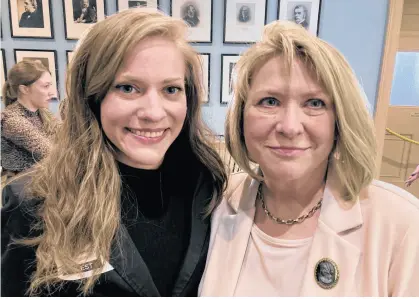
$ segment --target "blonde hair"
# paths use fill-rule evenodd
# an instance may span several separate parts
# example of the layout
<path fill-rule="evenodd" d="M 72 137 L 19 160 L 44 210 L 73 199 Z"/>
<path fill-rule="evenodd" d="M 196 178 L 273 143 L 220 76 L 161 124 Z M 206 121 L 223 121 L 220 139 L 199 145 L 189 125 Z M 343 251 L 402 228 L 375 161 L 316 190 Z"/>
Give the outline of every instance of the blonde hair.
<path fill-rule="evenodd" d="M 2 92 L 3 102 L 6 107 L 16 102 L 19 96 L 19 85 L 29 86 L 36 82 L 42 75 L 46 72 L 50 73 L 48 69 L 38 60 L 22 60 L 14 65 L 8 72 L 7 79 L 4 84 L 2 88 Z M 52 113 L 46 108 L 39 108 L 39 114 L 41 119 L 45 130 L 49 135 L 55 132 L 55 126 L 56 128 L 55 120 Z"/>
<path fill-rule="evenodd" d="M 253 74 L 271 58 L 281 56 L 288 71 L 296 59 L 302 61 L 309 71 L 313 72 L 317 80 L 333 101 L 336 115 L 336 139 L 334 147 L 330 154 L 328 174 L 332 172 L 336 173 L 343 197 L 348 200 L 356 199 L 361 189 L 373 180 L 376 170 L 375 160 L 376 152 L 376 142 L 373 123 L 368 111 L 358 82 L 350 66 L 341 53 L 329 44 L 313 35 L 300 26 L 288 21 L 275 21 L 265 27 L 261 41 L 256 44 L 246 51 L 236 65 L 237 71 L 233 102 L 229 109 L 226 124 L 226 147 L 239 166 L 257 180 L 264 180 L 252 168 L 250 164 L 252 162 L 246 149 L 243 130 L 243 114 Z"/>
<path fill-rule="evenodd" d="M 227 177 L 221 160 L 215 151 L 209 146 L 205 136 L 208 132 L 201 119 L 200 103 L 204 94 L 199 74 L 200 62 L 197 54 L 185 39 L 187 28 L 183 21 L 168 17 L 154 10 L 140 8 L 127 10 L 111 16 L 93 26 L 75 51 L 67 76 L 66 88 L 67 94 L 62 112 L 65 116 L 62 128 L 57 137 L 57 145 L 46 159 L 34 168 L 29 191 L 33 197 L 41 198 L 42 203 L 39 212 L 39 221 L 36 225 L 41 229 L 42 235 L 37 238 L 24 240 L 25 244 L 38 246 L 36 252 L 36 271 L 31 279 L 30 294 L 37 294 L 41 288 L 58 287 L 61 281 L 57 276 L 61 273 L 76 273 L 80 272 L 77 258 L 87 254 L 93 254 L 102 264 L 110 258 L 111 244 L 118 245 L 120 218 L 121 181 L 114 155 L 114 147 L 103 132 L 100 122 L 100 104 L 113 82 L 116 73 L 122 64 L 125 56 L 138 43 L 151 36 L 160 36 L 172 40 L 184 54 L 187 67 L 186 79 L 187 115 L 184 126 L 175 143 L 181 144 L 186 151 L 185 155 L 193 155 L 212 176 L 215 195 L 211 205 L 216 206 L 221 199 Z M 87 295 L 97 280 L 100 269 L 96 269 L 91 277 L 80 281 L 83 294 Z"/>

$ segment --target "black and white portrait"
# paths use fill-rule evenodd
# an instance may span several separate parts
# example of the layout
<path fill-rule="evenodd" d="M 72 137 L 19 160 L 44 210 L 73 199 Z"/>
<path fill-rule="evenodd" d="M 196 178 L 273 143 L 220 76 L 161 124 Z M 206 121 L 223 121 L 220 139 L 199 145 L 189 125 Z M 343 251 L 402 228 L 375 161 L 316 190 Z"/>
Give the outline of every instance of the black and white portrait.
<path fill-rule="evenodd" d="M 184 21 L 190 26 L 192 27 L 196 27 L 198 26 L 200 22 L 199 13 L 199 8 L 197 3 L 195 2 L 191 2 L 187 3 L 181 7 L 181 16 Z"/>
<path fill-rule="evenodd" d="M 278 16 L 278 20 L 288 20 L 300 25 L 307 30 L 316 36 L 318 34 L 321 0 L 309 0 L 297 1 L 281 0 L 279 5 Z"/>
<path fill-rule="evenodd" d="M 88 24 L 97 22 L 97 7 L 96 0 L 73 0 L 73 18 L 75 23 L 84 23 Z"/>
<path fill-rule="evenodd" d="M 170 15 L 176 18 L 182 19 L 188 25 L 187 36 L 187 40 L 191 42 L 195 42 L 210 43 L 212 40 L 212 12 L 213 0 L 170 0 Z"/>
<path fill-rule="evenodd" d="M 44 22 L 42 5 L 42 1 L 36 0 L 18 0 L 18 9 L 20 17 L 19 20 L 19 28 L 44 28 Z"/>
<path fill-rule="evenodd" d="M 308 3 L 297 3 L 291 2 L 288 4 L 292 7 L 289 11 L 289 17 L 288 19 L 302 26 L 306 29 L 308 29 L 310 24 L 309 18 L 310 20 L 311 7 L 311 3 L 307 2 Z"/>
<path fill-rule="evenodd" d="M 254 22 L 253 13 L 254 15 L 255 4 L 253 3 L 237 3 L 236 7 L 237 9 L 237 20 L 238 24 L 242 23 L 240 24 L 252 25 Z"/>
<path fill-rule="evenodd" d="M 316 272 L 316 279 L 317 281 L 321 286 L 326 288 L 331 287 L 335 284 L 336 280 L 336 270 L 334 266 L 331 262 L 327 260 L 323 260 L 317 265 Z"/>
<path fill-rule="evenodd" d="M 224 0 L 225 7 L 224 14 L 224 26 L 223 43 L 252 43 L 260 40 L 265 22 L 266 22 L 266 10 L 267 0 Z"/>
<path fill-rule="evenodd" d="M 129 8 L 142 7 L 146 7 L 147 5 L 147 1 L 133 1 L 129 0 L 128 2 L 128 6 Z"/>

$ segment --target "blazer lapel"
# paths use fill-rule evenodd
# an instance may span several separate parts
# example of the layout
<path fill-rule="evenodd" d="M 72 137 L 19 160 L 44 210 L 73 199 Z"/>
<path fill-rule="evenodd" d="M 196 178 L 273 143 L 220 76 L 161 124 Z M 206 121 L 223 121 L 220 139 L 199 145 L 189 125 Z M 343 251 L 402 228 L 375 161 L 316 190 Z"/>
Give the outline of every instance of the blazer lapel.
<path fill-rule="evenodd" d="M 210 217 L 203 218 L 206 205 L 211 198 L 208 198 L 208 194 L 213 194 L 212 185 L 209 180 L 204 180 L 204 174 L 201 172 L 195 192 L 192 206 L 191 229 L 190 241 L 186 255 L 172 293 L 173 296 L 181 296 L 191 278 L 202 255 L 206 255 L 208 249 L 209 237 Z"/>
<path fill-rule="evenodd" d="M 221 221 L 224 222 L 223 226 L 226 227 L 230 226 L 229 236 L 227 237 L 231 238 L 230 244 L 226 249 L 226 254 L 224 258 L 221 257 L 225 269 L 223 270 L 222 275 L 227 275 L 220 281 L 223 286 L 219 289 L 223 291 L 223 296 L 234 296 L 235 288 L 238 282 L 250 235 L 255 213 L 255 207 L 245 211 L 240 211 L 238 214 L 224 217 Z"/>
<path fill-rule="evenodd" d="M 257 190 L 258 182 L 253 179 L 249 188 L 239 188 L 233 193 L 229 202 L 235 213 L 222 216 L 219 222 L 219 227 L 213 227 L 216 231 L 214 243 L 211 252 L 211 257 L 209 258 L 206 271 L 211 279 L 207 279 L 202 288 L 201 295 L 210 294 L 210 296 L 233 296 L 234 294 L 247 248 L 255 213 L 255 206 L 254 204 Z M 213 288 L 214 284 L 218 287 Z"/>
<path fill-rule="evenodd" d="M 356 275 L 361 255 L 361 250 L 352 244 L 344 238 L 345 235 L 358 229 L 362 224 L 362 218 L 360 205 L 358 201 L 350 204 L 335 198 L 330 189 L 326 187 L 324 195 L 321 213 L 319 219 L 318 226 L 312 242 L 300 296 L 357 296 Z M 325 258 L 335 263 L 339 275 L 336 285 L 329 289 L 322 288 L 317 281 L 316 272 L 316 266 L 318 262 Z"/>
<path fill-rule="evenodd" d="M 138 295 L 147 297 L 156 296 L 160 296 L 160 295 L 154 283 L 148 268 L 128 233 L 128 232 L 124 225 L 121 225 L 118 235 L 118 240 L 116 241 L 121 249 L 115 244 L 112 247 L 111 256 L 111 260 L 110 262 L 114 269 L 129 286 L 133 288 Z"/>

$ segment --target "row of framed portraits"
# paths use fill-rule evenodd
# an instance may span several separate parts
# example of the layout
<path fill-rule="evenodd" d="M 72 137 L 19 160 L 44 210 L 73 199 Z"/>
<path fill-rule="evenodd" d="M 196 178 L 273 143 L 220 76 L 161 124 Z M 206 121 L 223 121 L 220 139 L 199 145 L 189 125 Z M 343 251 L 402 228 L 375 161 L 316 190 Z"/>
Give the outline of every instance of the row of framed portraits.
<path fill-rule="evenodd" d="M 38 50 L 14 49 L 14 55 L 16 63 L 23 60 L 37 60 L 43 63 L 50 71 L 53 81 L 53 86 L 58 94 L 58 75 L 57 52 L 54 50 Z M 235 64 L 236 64 L 240 56 L 237 54 L 221 54 L 221 83 L 220 104 L 228 104 L 231 100 L 233 95 L 232 84 L 234 77 Z M 199 53 L 202 66 L 202 76 L 203 84 L 206 94 L 204 103 L 209 103 L 210 77 L 210 67 L 211 55 L 208 53 Z M 4 49 L 1 49 L 1 60 L 0 65 L 1 69 L 0 86 L 3 86 L 7 77 L 7 71 L 5 61 L 5 56 Z M 73 53 L 72 51 L 68 50 L 66 52 L 67 64 L 71 62 Z"/>
<path fill-rule="evenodd" d="M 58 74 L 57 55 L 55 50 L 34 50 L 18 49 L 14 49 L 14 54 L 15 62 L 17 63 L 23 60 L 35 60 L 39 61 L 50 71 L 52 78 L 52 83 L 54 90 L 58 91 Z M 0 81 L 0 86 L 3 86 L 7 77 L 7 70 L 5 60 L 5 54 L 4 49 L 1 49 L 1 65 L 0 65 L 2 69 Z M 71 56 L 71 51 L 67 51 L 67 57 Z"/>
<path fill-rule="evenodd" d="M 253 43 L 260 39 L 263 27 L 266 23 L 267 9 L 267 0 L 224 0 L 224 20 L 223 43 Z M 51 0 L 9 0 L 9 8 L 12 37 L 54 38 L 53 34 Z M 188 38 L 190 42 L 212 43 L 213 4 L 214 0 L 170 0 L 170 15 L 184 20 L 189 26 Z M 63 10 L 65 26 L 65 39 L 75 40 L 79 39 L 83 32 L 95 23 L 105 18 L 106 10 L 106 0 L 61 0 L 63 4 Z M 278 19 L 290 20 L 300 24 L 317 36 L 321 0 L 305 0 L 301 1 L 287 0 L 278 0 Z M 116 0 L 118 11 L 140 6 L 158 8 L 161 0 L 145 0 L 141 1 L 121 0 Z"/>

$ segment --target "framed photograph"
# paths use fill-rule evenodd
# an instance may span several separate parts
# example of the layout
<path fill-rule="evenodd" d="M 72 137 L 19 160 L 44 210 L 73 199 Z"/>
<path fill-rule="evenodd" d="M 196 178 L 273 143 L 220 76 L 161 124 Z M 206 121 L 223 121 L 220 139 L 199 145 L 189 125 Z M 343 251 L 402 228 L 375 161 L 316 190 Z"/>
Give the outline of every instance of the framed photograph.
<path fill-rule="evenodd" d="M 63 4 L 65 25 L 65 35 L 66 39 L 75 40 L 79 39 L 82 35 L 84 31 L 99 21 L 103 20 L 105 17 L 105 0 L 63 0 Z"/>
<path fill-rule="evenodd" d="M 289 20 L 301 25 L 316 36 L 318 33 L 318 26 L 320 14 L 321 0 L 312 0 L 298 1 L 284 0 L 280 0 L 278 7 L 279 8 L 278 15 L 278 19 L 283 20 Z"/>
<path fill-rule="evenodd" d="M 253 43 L 260 40 L 263 29 L 266 22 L 266 11 L 267 7 L 266 0 L 224 0 L 225 7 L 224 12 L 224 26 L 223 43 Z"/>
<path fill-rule="evenodd" d="M 238 54 L 222 54 L 221 61 L 221 71 L 222 69 L 221 78 L 221 89 L 220 104 L 228 104 L 232 101 L 233 97 L 233 82 L 235 79 L 235 75 L 236 73 L 235 68 L 236 64 L 240 57 Z"/>
<path fill-rule="evenodd" d="M 5 61 L 5 54 L 4 49 L 1 49 L 1 53 L 0 66 L 1 70 L 0 71 L 1 72 L 0 77 L 0 88 L 4 88 L 3 87 L 7 78 L 7 71 Z M 1 93 L 0 95 L 1 97 Z"/>
<path fill-rule="evenodd" d="M 131 8 L 140 7 L 145 7 L 158 8 L 159 6 L 159 1 L 157 0 L 144 0 L 140 1 L 136 0 L 117 0 L 117 11 L 119 11 Z"/>
<path fill-rule="evenodd" d="M 193 42 L 208 43 L 212 43 L 212 20 L 213 0 L 170 0 L 170 12 L 171 16 L 178 18 L 182 18 L 189 26 L 188 37 L 188 41 Z"/>
<path fill-rule="evenodd" d="M 34 50 L 18 49 L 14 50 L 15 59 L 16 63 L 17 63 L 23 60 L 37 60 L 41 62 L 45 66 L 49 69 L 52 77 L 52 82 L 54 90 L 58 93 L 58 83 L 57 60 L 56 50 Z"/>
<path fill-rule="evenodd" d="M 12 37 L 46 38 L 53 39 L 53 32 L 51 10 L 51 0 L 9 0 L 9 9 L 11 32 Z"/>
<path fill-rule="evenodd" d="M 209 101 L 210 81 L 210 54 L 208 53 L 200 53 L 199 55 L 201 62 L 202 68 L 202 83 L 205 90 L 205 97 L 203 103 L 208 103 Z"/>

